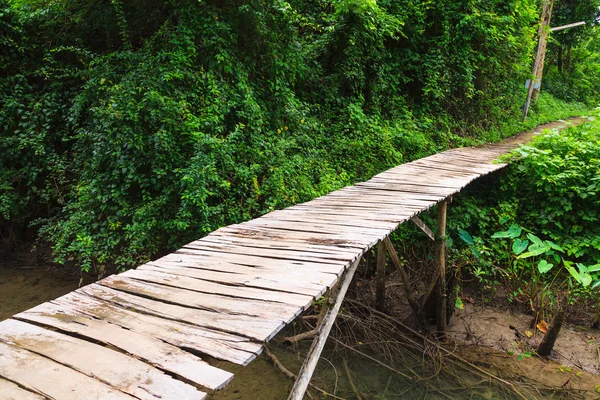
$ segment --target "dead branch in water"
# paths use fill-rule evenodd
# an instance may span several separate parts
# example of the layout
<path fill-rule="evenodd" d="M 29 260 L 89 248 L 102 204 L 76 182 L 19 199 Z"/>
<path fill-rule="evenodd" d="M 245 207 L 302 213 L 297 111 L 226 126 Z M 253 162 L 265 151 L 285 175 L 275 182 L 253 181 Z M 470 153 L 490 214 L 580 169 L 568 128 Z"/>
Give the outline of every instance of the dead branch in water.
<path fill-rule="evenodd" d="M 273 363 L 277 369 L 281 371 L 284 375 L 293 381 L 297 380 L 297 376 L 283 365 L 275 355 L 275 354 L 270 351 L 269 347 L 265 343 L 264 351 L 267 356 Z M 315 390 L 326 396 L 339 400 L 347 400 L 345 399 L 330 393 L 319 387 L 309 382 L 310 387 Z M 306 395 L 312 400 L 312 396 L 307 390 Z"/>

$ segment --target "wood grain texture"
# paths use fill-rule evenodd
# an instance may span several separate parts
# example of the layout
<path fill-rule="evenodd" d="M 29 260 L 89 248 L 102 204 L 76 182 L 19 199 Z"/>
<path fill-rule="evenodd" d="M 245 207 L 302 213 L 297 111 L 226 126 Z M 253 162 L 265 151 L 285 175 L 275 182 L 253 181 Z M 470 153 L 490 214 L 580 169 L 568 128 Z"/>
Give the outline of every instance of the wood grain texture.
<path fill-rule="evenodd" d="M 89 377 L 103 382 L 113 388 L 142 400 L 169 399 L 175 400 L 184 399 L 196 400 L 205 398 L 206 394 L 187 384 L 172 378 L 152 366 L 137 359 L 99 345 L 23 322 L 11 319 L 0 322 L 0 342 L 12 344 L 48 358 L 79 372 Z"/>

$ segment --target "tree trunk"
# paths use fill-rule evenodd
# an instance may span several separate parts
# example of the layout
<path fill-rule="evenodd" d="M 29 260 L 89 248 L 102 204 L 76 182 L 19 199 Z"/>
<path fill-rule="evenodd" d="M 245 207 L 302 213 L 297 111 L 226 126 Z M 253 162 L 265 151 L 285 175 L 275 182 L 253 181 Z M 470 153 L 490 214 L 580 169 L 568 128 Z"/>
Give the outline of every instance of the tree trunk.
<path fill-rule="evenodd" d="M 550 355 L 554 346 L 556 340 L 562 327 L 564 321 L 566 304 L 564 304 L 554 317 L 547 331 L 537 349 L 538 355 L 546 357 Z M 565 298 L 565 303 L 567 301 Z"/>

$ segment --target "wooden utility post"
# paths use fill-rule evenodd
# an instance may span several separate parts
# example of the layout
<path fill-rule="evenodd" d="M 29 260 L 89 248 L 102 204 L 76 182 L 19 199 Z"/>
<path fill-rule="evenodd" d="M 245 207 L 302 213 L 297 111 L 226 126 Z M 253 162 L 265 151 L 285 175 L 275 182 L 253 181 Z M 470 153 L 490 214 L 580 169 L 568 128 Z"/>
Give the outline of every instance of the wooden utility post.
<path fill-rule="evenodd" d="M 438 204 L 437 215 L 437 226 L 435 240 L 435 267 L 439 274 L 438 288 L 437 305 L 437 326 L 438 336 L 440 340 L 445 340 L 446 336 L 447 302 L 446 283 L 446 256 L 445 247 L 446 223 L 447 201 L 444 200 Z"/>
<path fill-rule="evenodd" d="M 545 57 L 548 35 L 554 0 L 545 0 L 542 7 L 542 12 L 540 24 L 538 31 L 538 46 L 532 72 L 533 79 L 530 80 L 527 97 L 523 112 L 523 121 L 525 121 L 529 110 L 531 101 L 535 93 L 536 100 L 539 93 L 539 88 L 541 84 L 541 79 Z M 536 85 L 538 85 L 538 89 L 534 89 Z"/>
<path fill-rule="evenodd" d="M 541 88 L 541 84 L 544 66 L 547 44 L 550 31 L 551 32 L 572 28 L 585 25 L 585 21 L 578 22 L 561 26 L 550 28 L 550 23 L 552 15 L 554 0 L 545 0 L 543 6 L 541 19 L 538 34 L 539 38 L 537 51 L 532 73 L 534 79 L 530 81 L 528 88 L 528 93 L 523 112 L 523 121 L 525 121 L 531 104 L 532 99 L 537 101 Z"/>
<path fill-rule="evenodd" d="M 548 39 L 550 31 L 550 22 L 552 15 L 554 0 L 544 3 L 544 8 L 542 12 L 542 19 L 540 28 L 540 38 L 539 45 L 541 46 L 540 59 L 537 66 L 537 70 L 533 71 L 534 78 L 537 85 L 533 85 L 533 99 L 537 101 L 540 92 L 546 52 Z"/>

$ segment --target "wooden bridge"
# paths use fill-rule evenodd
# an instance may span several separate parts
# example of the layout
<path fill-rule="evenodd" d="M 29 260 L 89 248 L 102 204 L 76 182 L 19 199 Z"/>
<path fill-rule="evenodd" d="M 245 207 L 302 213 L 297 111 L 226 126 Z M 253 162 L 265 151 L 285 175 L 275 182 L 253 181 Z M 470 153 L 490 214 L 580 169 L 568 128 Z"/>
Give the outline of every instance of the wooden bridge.
<path fill-rule="evenodd" d="M 114 275 L 16 315 L 0 323 L 0 399 L 102 399 L 204 399 L 210 392 L 224 387 L 233 379 L 233 375 L 202 360 L 201 354 L 245 366 L 261 353 L 264 344 L 338 282 L 337 301 L 325 317 L 290 397 L 301 399 L 352 277 L 363 254 L 386 238 L 401 224 L 457 193 L 475 179 L 506 166 L 493 161 L 530 138 L 531 134 L 517 136 L 501 143 L 483 147 L 454 149 L 390 169 L 365 182 L 339 190 L 322 197 L 241 224 L 224 227 L 166 256 L 119 275 Z"/>

